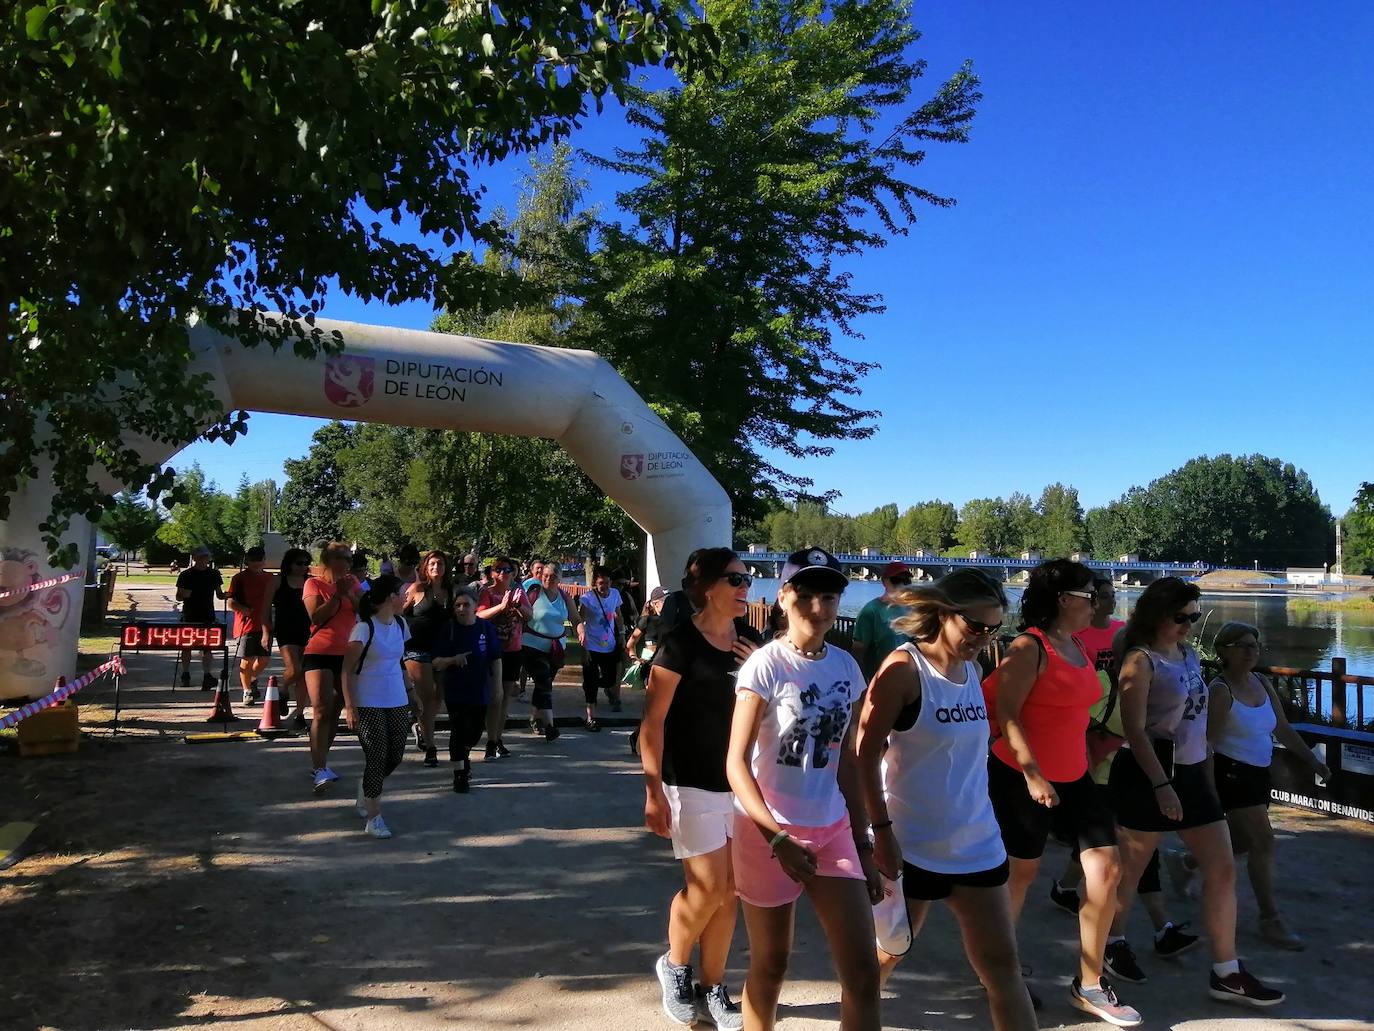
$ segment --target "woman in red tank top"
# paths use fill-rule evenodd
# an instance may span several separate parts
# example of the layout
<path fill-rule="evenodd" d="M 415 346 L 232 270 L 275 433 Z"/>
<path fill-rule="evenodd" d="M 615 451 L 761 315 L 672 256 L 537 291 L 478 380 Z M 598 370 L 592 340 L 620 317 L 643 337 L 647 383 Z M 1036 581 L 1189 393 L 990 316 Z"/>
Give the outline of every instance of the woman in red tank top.
<path fill-rule="evenodd" d="M 1102 975 L 1104 950 L 1115 908 L 1115 894 L 1120 872 L 1114 817 L 1089 776 L 1086 737 L 1090 709 L 1102 695 L 1094 663 L 1072 636 L 1089 625 L 1094 607 L 1093 573 L 1083 564 L 1060 559 L 1044 563 L 1033 571 L 1021 602 L 1021 634 L 1010 647 L 1000 667 L 984 682 L 988 703 L 1002 729 L 989 758 L 989 792 L 1008 854 L 1013 915 L 1019 919 L 1028 887 L 1035 878 L 1049 833 L 1079 845 L 1086 894 L 1080 908 L 1080 968 L 1069 991 L 1071 1005 L 1120 1026 L 1133 1026 L 1142 1020 L 1135 1010 L 1121 1003 Z"/>

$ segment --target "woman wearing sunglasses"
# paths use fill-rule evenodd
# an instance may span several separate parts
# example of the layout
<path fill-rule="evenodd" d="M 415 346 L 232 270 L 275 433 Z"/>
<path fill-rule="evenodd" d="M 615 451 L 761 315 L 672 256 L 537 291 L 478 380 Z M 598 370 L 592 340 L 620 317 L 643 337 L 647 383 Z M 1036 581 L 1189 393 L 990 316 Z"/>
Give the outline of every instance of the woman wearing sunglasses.
<path fill-rule="evenodd" d="M 486 760 L 509 757 L 511 753 L 504 744 L 503 735 L 511 699 L 516 695 L 522 670 L 522 641 L 524 624 L 533 616 L 531 606 L 523 588 L 512 583 L 517 568 L 514 559 L 502 555 L 492 566 L 492 583 L 479 594 L 477 605 L 477 618 L 492 621 L 501 644 L 501 691 L 489 702 L 486 725 L 488 740 L 485 753 Z"/>
<path fill-rule="evenodd" d="M 1259 630 L 1252 625 L 1233 621 L 1222 625 L 1213 643 L 1222 665 L 1221 675 L 1209 684 L 1208 735 L 1212 746 L 1215 782 L 1231 833 L 1235 854 L 1248 853 L 1248 873 L 1259 909 L 1260 937 L 1274 946 L 1295 951 L 1303 949 L 1302 939 L 1285 928 L 1278 909 L 1274 872 L 1275 842 L 1269 819 L 1270 776 L 1275 736 L 1288 752 L 1306 762 L 1320 778 L 1329 779 L 1332 773 L 1288 722 L 1272 684 L 1255 672 L 1261 649 Z"/>
<path fill-rule="evenodd" d="M 999 1031 L 1026 1031 L 1037 1027 L 1033 1006 L 1021 974 L 1009 893 L 1007 855 L 988 795 L 987 722 L 977 656 L 1000 628 L 1007 601 L 1000 584 L 980 571 L 962 568 L 932 586 L 894 591 L 894 601 L 908 612 L 893 624 L 909 640 L 886 658 L 866 693 L 857 738 L 860 777 L 874 834 L 875 862 L 888 881 L 899 880 L 913 936 L 920 931 L 934 899 L 944 899 L 957 919 L 968 961 L 987 990 L 992 1026 Z M 878 959 L 884 976 L 894 970 L 900 958 L 879 948 Z"/>
<path fill-rule="evenodd" d="M 1114 819 L 1089 775 L 1086 739 L 1090 710 L 1102 694 L 1094 663 L 1074 637 L 1090 624 L 1095 606 L 1092 571 L 1080 563 L 1056 558 L 1033 569 L 1021 600 L 1020 633 L 997 670 L 984 682 L 985 693 L 1001 729 L 988 761 L 989 792 L 1009 858 L 1013 918 L 1019 920 L 1028 888 L 1034 880 L 1051 830 L 1062 840 L 1076 842 L 1084 872 L 1084 898 L 1079 911 L 1079 969 L 1070 986 L 1069 1003 L 1118 1027 L 1140 1024 L 1140 1013 L 1120 1001 L 1111 985 L 1102 978 L 1104 949 L 1115 908 L 1120 866 Z"/>
<path fill-rule="evenodd" d="M 1120 827 L 1122 866 L 1118 895 L 1118 914 L 1112 930 L 1113 945 L 1124 940 L 1127 920 L 1140 877 L 1163 832 L 1177 831 L 1197 862 L 1203 878 L 1202 915 L 1213 960 L 1208 992 L 1220 1000 L 1261 1007 L 1282 1003 L 1285 994 L 1262 983 L 1241 966 L 1235 947 L 1236 904 L 1234 863 L 1227 824 L 1213 785 L 1208 754 L 1207 725 L 1208 693 L 1196 651 L 1186 642 L 1200 616 L 1199 587 L 1172 576 L 1153 581 L 1139 599 L 1126 627 L 1119 685 L 1125 743 L 1114 759 L 1109 781 Z"/>
<path fill-rule="evenodd" d="M 698 999 L 691 960 L 694 946 L 700 949 L 700 1006 L 719 1029 L 739 1029 L 743 1020 L 723 981 L 737 910 L 729 848 L 736 814 L 725 767 L 735 700 L 735 680 L 738 667 L 763 641 L 744 619 L 751 580 L 735 553 L 728 548 L 710 548 L 694 553 L 695 562 L 688 565 L 683 583 L 697 614 L 663 636 L 657 648 L 649 677 L 639 744 L 646 785 L 645 824 L 649 830 L 672 841 L 674 857 L 681 862 L 686 886 L 672 898 L 668 926 L 668 950 L 656 963 L 664 1012 L 676 1023 L 690 1025 L 698 1018 Z"/>

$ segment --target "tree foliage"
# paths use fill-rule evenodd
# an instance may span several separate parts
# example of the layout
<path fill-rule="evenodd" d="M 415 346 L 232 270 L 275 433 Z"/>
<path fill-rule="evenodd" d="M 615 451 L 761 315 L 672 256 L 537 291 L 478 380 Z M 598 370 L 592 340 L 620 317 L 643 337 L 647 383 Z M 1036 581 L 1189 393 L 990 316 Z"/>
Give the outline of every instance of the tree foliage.
<path fill-rule="evenodd" d="M 0 372 L 0 518 L 15 490 L 50 461 L 56 488 L 53 516 L 41 527 L 52 549 L 70 513 L 97 514 L 111 500 L 92 484 L 88 470 L 99 463 L 129 487 L 157 494 L 173 480 L 126 442 L 134 433 L 177 445 L 203 435 L 230 441 L 246 429 L 246 413 L 223 413 L 203 374 L 189 375 L 187 321 L 195 317 L 250 347 L 263 340 L 307 356 L 334 345 L 312 325 L 331 284 L 360 299 L 472 306 L 485 282 L 468 260 L 448 261 L 446 247 L 500 242 L 495 224 L 483 212 L 470 169 L 558 140 L 607 92 L 619 93 L 633 70 L 665 60 L 692 68 L 711 57 L 714 36 L 705 25 L 688 25 L 681 8 L 644 0 L 585 0 L 581 3 L 458 4 L 447 0 L 267 0 L 194 4 L 32 0 L 7 6 L 0 27 Z M 427 240 L 393 239 L 384 228 L 412 215 Z M 263 308 L 285 316 L 261 321 L 248 313 Z"/>
<path fill-rule="evenodd" d="M 157 508 L 147 503 L 131 492 L 123 491 L 116 496 L 111 507 L 105 510 L 100 521 L 100 529 L 124 554 L 127 563 L 130 554 L 146 547 L 155 537 L 164 520 Z"/>
<path fill-rule="evenodd" d="M 340 453 L 352 444 L 358 432 L 358 427 L 338 421 L 332 421 L 314 432 L 308 453 L 301 458 L 284 461 L 284 468 L 288 478 L 282 489 L 281 501 L 277 513 L 277 526 L 286 538 L 298 546 L 308 547 L 319 542 L 343 538 L 343 517 L 352 507 L 352 501 L 344 487 Z"/>
<path fill-rule="evenodd" d="M 1362 482 L 1342 522 L 1343 540 L 1343 568 L 1345 572 L 1359 574 L 1374 573 L 1374 483 Z"/>
<path fill-rule="evenodd" d="M 870 436 L 875 414 L 859 402 L 861 378 L 874 367 L 841 353 L 836 337 L 857 336 L 859 319 L 883 311 L 882 299 L 858 286 L 840 263 L 884 246 L 915 223 L 918 205 L 954 203 L 910 181 L 929 144 L 963 142 L 979 96 L 976 76 L 965 66 L 924 102 L 911 99 L 926 65 L 907 56 L 918 37 L 904 0 L 834 3 L 823 0 L 706 0 L 702 7 L 724 41 L 712 76 L 688 73 L 671 89 L 628 91 L 628 121 L 643 133 L 642 144 L 593 161 L 633 181 L 617 200 L 627 222 L 605 224 L 572 338 L 602 353 L 665 417 L 729 492 L 741 517 L 757 520 L 780 495 L 803 498 L 811 481 L 786 473 L 766 457 L 772 452 L 799 459 L 831 453 L 827 441 Z"/>
<path fill-rule="evenodd" d="M 207 479 L 199 464 L 192 464 L 189 468 L 177 474 L 174 486 L 176 501 L 169 505 L 169 518 L 157 529 L 157 538 L 184 555 L 203 545 L 209 548 L 217 559 L 241 554 L 242 549 L 236 537 L 237 523 L 233 509 L 233 499 L 218 489 L 214 481 Z"/>
<path fill-rule="evenodd" d="M 1237 457 L 1225 454 L 1214 457 L 1200 456 L 1142 488 L 1133 488 L 1098 515 L 1089 512 L 1089 527 L 1094 549 L 1111 554 L 1137 552 L 1146 558 L 1204 562 L 1224 566 L 1248 566 L 1257 561 L 1261 567 L 1320 566 L 1332 560 L 1333 543 L 1331 513 L 1320 498 L 1306 473 L 1287 462 L 1257 454 Z"/>

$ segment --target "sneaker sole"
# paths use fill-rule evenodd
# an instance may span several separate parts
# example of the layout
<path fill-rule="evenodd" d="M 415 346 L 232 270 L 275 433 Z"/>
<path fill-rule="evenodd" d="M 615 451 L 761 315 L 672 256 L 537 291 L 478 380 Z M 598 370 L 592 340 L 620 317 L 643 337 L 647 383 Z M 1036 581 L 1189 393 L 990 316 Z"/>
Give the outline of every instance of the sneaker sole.
<path fill-rule="evenodd" d="M 1169 960 L 1182 955 L 1190 951 L 1202 943 L 1200 938 L 1182 947 L 1170 952 L 1162 952 L 1156 948 L 1155 951 L 1156 956 L 1162 959 Z"/>
<path fill-rule="evenodd" d="M 1143 1017 L 1138 1017 L 1134 1020 L 1114 1016 L 1103 1012 L 1086 1000 L 1071 991 L 1069 998 L 1070 1004 L 1079 1010 L 1094 1016 L 1103 1021 L 1119 1027 L 1135 1027 L 1143 1023 Z"/>
<path fill-rule="evenodd" d="M 1266 1008 L 1278 1005 L 1286 1000 L 1286 996 L 1281 996 L 1272 1000 L 1259 1000 L 1247 996 L 1216 989 L 1209 986 L 1209 993 L 1213 999 L 1256 1008 Z"/>

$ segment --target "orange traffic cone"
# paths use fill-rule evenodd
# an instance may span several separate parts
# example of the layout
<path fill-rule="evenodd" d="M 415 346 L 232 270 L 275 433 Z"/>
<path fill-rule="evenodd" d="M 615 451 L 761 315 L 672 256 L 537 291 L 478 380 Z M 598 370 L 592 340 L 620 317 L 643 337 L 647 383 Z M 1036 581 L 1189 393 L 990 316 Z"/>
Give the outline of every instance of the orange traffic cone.
<path fill-rule="evenodd" d="M 288 716 L 290 709 L 290 700 L 286 692 L 280 688 L 278 678 L 274 675 L 268 677 L 268 697 L 271 697 L 271 693 L 275 688 L 278 693 L 277 715 L 279 719 L 284 719 Z"/>
<path fill-rule="evenodd" d="M 217 722 L 226 723 L 237 719 L 232 711 L 227 682 L 227 678 L 220 678 L 215 689 L 214 706 L 207 722 Z"/>
<path fill-rule="evenodd" d="M 279 705 L 279 693 L 276 676 L 269 676 L 265 696 L 263 702 L 262 715 L 257 731 L 261 734 L 274 732 L 279 733 L 285 733 L 281 723 Z"/>

